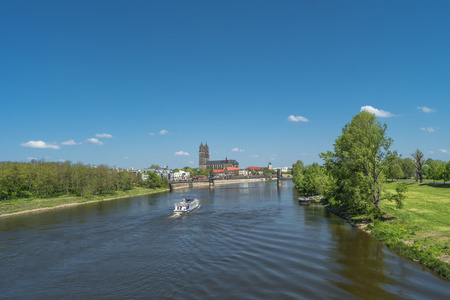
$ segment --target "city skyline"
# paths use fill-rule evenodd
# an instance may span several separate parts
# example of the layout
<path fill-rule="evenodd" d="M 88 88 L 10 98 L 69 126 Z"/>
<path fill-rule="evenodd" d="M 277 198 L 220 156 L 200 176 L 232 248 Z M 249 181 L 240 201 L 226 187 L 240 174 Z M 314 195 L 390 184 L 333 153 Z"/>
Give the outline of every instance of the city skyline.
<path fill-rule="evenodd" d="M 364 110 L 374 113 L 379 121 L 388 125 L 387 135 L 395 140 L 391 148 L 408 158 L 418 148 L 429 158 L 450 161 L 450 126 L 447 116 L 449 111 L 450 44 L 448 40 L 450 3 L 443 1 L 428 2 L 422 1 L 378 1 L 374 3 L 351 2 L 249 1 L 206 2 L 90 1 L 65 2 L 45 1 L 11 1 L 0 3 L 0 32 L 2 39 L 0 50 L 0 98 L 3 102 L 0 117 L 0 161 L 29 161 L 33 159 L 80 162 L 87 164 L 139 169 L 155 164 L 172 168 L 198 167 L 198 144 L 208 142 L 212 158 L 235 158 L 243 169 L 248 166 L 290 166 L 300 159 L 306 164 L 322 163 L 319 154 L 333 149 L 334 141 L 355 115 Z"/>

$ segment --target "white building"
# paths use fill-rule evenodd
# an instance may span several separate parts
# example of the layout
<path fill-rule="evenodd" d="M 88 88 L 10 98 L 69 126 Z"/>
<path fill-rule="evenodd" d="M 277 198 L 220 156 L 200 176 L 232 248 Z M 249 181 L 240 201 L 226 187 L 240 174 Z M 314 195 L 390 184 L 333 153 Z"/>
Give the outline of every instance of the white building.
<path fill-rule="evenodd" d="M 242 176 L 248 176 L 249 175 L 249 171 L 244 169 L 240 169 L 242 170 L 239 170 L 239 175 Z"/>
<path fill-rule="evenodd" d="M 183 170 L 179 170 L 181 171 L 175 172 L 173 174 L 173 178 L 175 181 L 180 180 L 186 180 L 190 179 L 190 172 L 186 172 Z"/>
<path fill-rule="evenodd" d="M 273 167 L 273 170 L 276 170 L 280 169 L 282 173 L 287 173 L 291 171 L 292 169 L 292 167 Z"/>
<path fill-rule="evenodd" d="M 173 179 L 173 170 L 169 169 L 166 167 L 163 169 L 147 169 L 149 168 L 143 169 L 139 169 L 131 172 L 138 174 L 139 173 L 143 174 L 142 175 L 142 180 L 146 181 L 147 179 L 148 181 L 148 177 L 147 173 L 150 172 L 154 172 L 162 178 L 169 180 Z"/>

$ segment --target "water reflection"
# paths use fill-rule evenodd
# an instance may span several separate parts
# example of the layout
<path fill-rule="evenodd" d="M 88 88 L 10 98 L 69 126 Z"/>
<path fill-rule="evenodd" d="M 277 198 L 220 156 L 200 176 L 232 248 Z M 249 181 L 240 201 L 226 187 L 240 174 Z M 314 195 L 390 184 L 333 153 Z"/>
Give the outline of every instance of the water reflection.
<path fill-rule="evenodd" d="M 328 227 L 330 231 L 332 240 L 335 244 L 335 248 L 330 250 L 330 255 L 336 263 L 336 268 L 332 272 L 339 275 L 339 279 L 331 281 L 330 283 L 358 297 L 363 298 L 369 295 L 377 295 L 377 297 L 384 299 L 388 299 L 395 296 L 381 288 L 385 284 L 396 284 L 395 280 L 387 276 L 385 259 L 385 255 L 383 251 L 384 246 L 366 234 L 356 230 L 341 230 L 342 225 L 338 226 L 330 224 Z"/>

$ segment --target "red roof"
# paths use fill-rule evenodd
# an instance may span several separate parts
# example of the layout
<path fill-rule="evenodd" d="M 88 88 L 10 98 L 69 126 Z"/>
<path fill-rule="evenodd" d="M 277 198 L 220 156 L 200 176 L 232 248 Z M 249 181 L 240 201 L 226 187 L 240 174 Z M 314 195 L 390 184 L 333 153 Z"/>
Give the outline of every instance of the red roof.
<path fill-rule="evenodd" d="M 241 168 L 231 167 L 227 167 L 226 170 L 229 171 L 239 171 L 240 169 Z"/>
<path fill-rule="evenodd" d="M 214 173 L 222 173 L 225 171 L 223 170 L 213 170 Z"/>
<path fill-rule="evenodd" d="M 247 167 L 246 170 L 264 170 L 264 168 L 262 167 L 249 166 L 251 167 Z"/>

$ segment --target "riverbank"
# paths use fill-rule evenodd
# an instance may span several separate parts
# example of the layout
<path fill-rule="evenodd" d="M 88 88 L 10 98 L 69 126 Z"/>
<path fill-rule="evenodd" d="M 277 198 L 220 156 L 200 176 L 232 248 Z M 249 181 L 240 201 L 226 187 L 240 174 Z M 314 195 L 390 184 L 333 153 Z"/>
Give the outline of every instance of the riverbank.
<path fill-rule="evenodd" d="M 123 198 L 132 197 L 170 191 L 166 188 L 152 189 L 138 187 L 131 190 L 107 195 L 86 197 L 74 197 L 70 196 L 62 197 L 38 199 L 18 199 L 5 202 L 3 201 L 0 202 L 0 218 L 20 214 L 31 213 L 50 209 L 80 205 L 90 202 L 108 201 Z"/>
<path fill-rule="evenodd" d="M 450 217 L 450 186 L 442 184 L 428 184 L 407 183 L 408 190 L 403 209 L 397 209 L 395 203 L 386 200 L 382 200 L 382 209 L 385 213 L 383 220 L 372 220 L 362 216 L 350 216 L 330 209 L 333 213 L 347 220 L 352 225 L 365 231 L 405 257 L 425 265 L 450 281 Z M 396 183 L 385 183 L 384 186 L 388 192 L 395 192 Z"/>
<path fill-rule="evenodd" d="M 0 201 L 0 218 L 15 215 L 35 212 L 57 208 L 74 206 L 83 204 L 89 202 L 107 201 L 121 198 L 132 197 L 156 193 L 170 191 L 170 188 L 152 189 L 137 187 L 134 189 L 122 192 L 117 192 L 113 194 L 99 196 L 81 197 L 66 196 L 62 197 L 35 199 L 30 198 L 7 201 Z M 258 178 L 258 179 L 225 180 L 215 181 L 215 185 L 220 185 L 233 184 L 245 182 L 254 182 L 265 181 L 265 179 Z M 187 183 L 185 184 L 176 184 L 175 189 L 188 188 L 191 186 Z M 195 186 L 209 186 L 208 182 L 203 183 L 195 183 Z"/>

